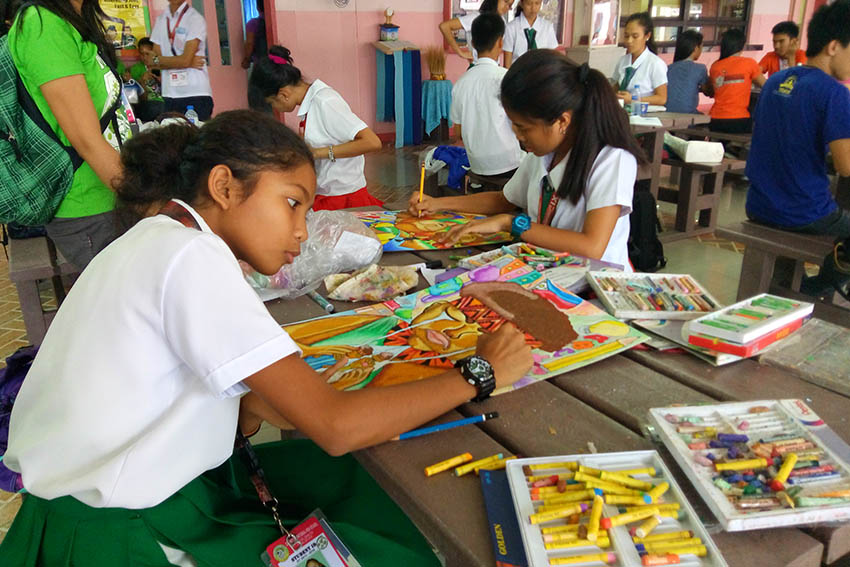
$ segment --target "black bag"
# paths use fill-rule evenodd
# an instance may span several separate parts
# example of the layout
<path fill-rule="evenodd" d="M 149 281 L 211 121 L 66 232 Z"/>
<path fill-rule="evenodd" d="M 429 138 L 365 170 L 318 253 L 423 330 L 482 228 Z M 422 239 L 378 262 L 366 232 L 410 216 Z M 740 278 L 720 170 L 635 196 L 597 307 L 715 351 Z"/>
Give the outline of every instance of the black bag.
<path fill-rule="evenodd" d="M 636 190 L 634 194 L 632 211 L 630 215 L 630 233 L 628 243 L 628 252 L 629 258 L 635 270 L 641 272 L 654 272 L 666 266 L 667 261 L 663 252 L 663 247 L 657 235 L 661 228 L 657 213 L 655 199 L 648 190 Z"/>

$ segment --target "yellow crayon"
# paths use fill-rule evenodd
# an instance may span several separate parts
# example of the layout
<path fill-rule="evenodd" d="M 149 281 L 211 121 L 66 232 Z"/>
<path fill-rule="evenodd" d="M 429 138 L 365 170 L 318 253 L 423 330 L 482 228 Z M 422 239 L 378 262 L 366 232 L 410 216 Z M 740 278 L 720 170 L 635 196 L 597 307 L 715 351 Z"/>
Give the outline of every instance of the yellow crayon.
<path fill-rule="evenodd" d="M 431 476 L 450 469 L 458 465 L 471 461 L 474 457 L 468 452 L 424 468 L 426 476 Z"/>
<path fill-rule="evenodd" d="M 589 541 L 593 542 L 597 540 L 600 522 L 603 509 L 603 498 L 597 495 L 594 497 L 589 520 L 587 527 L 587 533 L 586 537 Z"/>
<path fill-rule="evenodd" d="M 643 510 L 632 512 L 623 513 L 609 518 L 603 518 L 600 522 L 601 527 L 607 530 L 614 527 L 642 520 L 659 513 L 658 507 L 650 507 Z"/>
<path fill-rule="evenodd" d="M 579 491 L 572 491 L 561 493 L 547 493 L 540 496 L 544 504 L 567 503 L 593 499 L 596 494 L 593 490 L 581 490 Z"/>
<path fill-rule="evenodd" d="M 655 508 L 662 512 L 678 511 L 680 508 L 680 504 L 676 502 L 672 502 L 670 503 L 656 504 L 640 506 L 626 506 L 626 512 L 631 512 L 651 508 Z"/>
<path fill-rule="evenodd" d="M 584 539 L 578 539 L 571 541 L 567 541 L 547 543 L 544 544 L 547 550 L 564 549 L 594 546 L 604 549 L 605 548 L 610 547 L 610 541 L 606 534 L 605 536 L 601 536 L 594 542 Z"/>
<path fill-rule="evenodd" d="M 701 544 L 690 545 L 675 547 L 664 548 L 662 553 L 667 553 L 679 555 L 693 554 L 701 557 L 707 555 L 707 550 L 705 546 Z M 661 550 L 652 549 L 651 553 L 659 553 Z"/>
<path fill-rule="evenodd" d="M 783 463 L 778 472 L 773 479 L 781 483 L 786 482 L 798 459 L 797 453 L 790 453 L 785 455 Z"/>
<path fill-rule="evenodd" d="M 647 493 L 653 503 L 657 503 L 661 496 L 666 493 L 670 486 L 668 482 L 663 481 L 648 491 Z"/>
<path fill-rule="evenodd" d="M 642 496 L 634 496 L 614 495 L 606 494 L 605 499 L 605 503 L 611 505 L 637 505 L 635 506 L 650 504 L 652 501 L 648 495 L 644 497 Z"/>
<path fill-rule="evenodd" d="M 646 519 L 635 531 L 635 536 L 642 538 L 647 537 L 661 522 L 661 518 L 658 514 Z"/>
<path fill-rule="evenodd" d="M 640 492 L 634 489 L 603 480 L 585 473 L 577 472 L 575 475 L 574 480 L 585 483 L 588 488 L 599 488 L 608 493 L 636 496 L 641 494 Z"/>
<path fill-rule="evenodd" d="M 576 556 L 560 557 L 551 558 L 549 561 L 549 566 L 572 565 L 596 562 L 611 563 L 616 560 L 616 554 L 609 552 L 602 552 L 604 553 L 589 554 Z"/>
<path fill-rule="evenodd" d="M 642 543 L 666 541 L 689 539 L 693 537 L 693 532 L 689 530 L 684 530 L 682 531 L 678 531 L 654 534 L 643 537 L 634 537 L 632 538 L 635 543 Z"/>
<path fill-rule="evenodd" d="M 656 542 L 649 542 L 643 544 L 647 551 L 656 552 L 668 552 L 668 549 L 702 545 L 701 539 L 696 537 L 686 539 Z"/>
<path fill-rule="evenodd" d="M 526 477 L 531 476 L 530 471 L 548 470 L 557 469 L 566 469 L 572 471 L 576 471 L 578 468 L 578 462 L 553 462 L 549 463 L 541 463 L 526 465 L 522 467 Z"/>
<path fill-rule="evenodd" d="M 477 467 L 474 470 L 477 475 L 480 470 L 500 470 L 505 469 L 508 461 L 513 460 L 517 458 L 516 456 L 512 456 L 507 458 L 501 459 L 495 462 L 490 464 Z"/>
<path fill-rule="evenodd" d="M 569 532 L 573 532 L 577 533 L 581 527 L 579 525 L 565 524 L 556 526 L 542 527 L 541 529 L 541 533 L 546 534 L 551 534 Z"/>
<path fill-rule="evenodd" d="M 578 470 L 579 472 L 597 477 L 599 477 L 603 471 L 599 469 L 585 466 L 583 465 L 579 465 Z"/>
<path fill-rule="evenodd" d="M 763 468 L 767 467 L 767 460 L 763 458 L 758 458 L 754 459 L 736 460 L 723 463 L 716 463 L 714 468 L 718 471 L 731 470 L 742 470 Z"/>
<path fill-rule="evenodd" d="M 531 524 L 535 524 L 547 522 L 556 519 L 563 518 L 584 512 L 588 508 L 586 504 L 580 503 L 582 504 L 572 504 L 559 507 L 555 509 L 536 513 L 530 515 L 529 520 Z"/>
<path fill-rule="evenodd" d="M 643 491 L 650 490 L 653 486 L 651 483 L 632 478 L 632 477 L 618 473 L 605 471 L 601 471 L 600 478 L 601 480 L 605 480 Z"/>
<path fill-rule="evenodd" d="M 568 531 L 545 534 L 542 535 L 544 543 L 552 543 L 576 541 L 582 539 L 579 534 L 578 530 Z"/>
<path fill-rule="evenodd" d="M 504 458 L 502 452 L 485 458 L 456 467 L 454 471 L 455 476 L 463 476 L 471 472 L 476 468 L 484 465 L 491 464 Z"/>
<path fill-rule="evenodd" d="M 651 477 L 655 476 L 656 472 L 653 467 L 643 467 L 645 468 L 640 468 L 621 470 L 616 471 L 617 474 L 631 476 L 631 477 L 639 475 L 646 475 Z"/>
<path fill-rule="evenodd" d="M 569 502 L 558 502 L 549 504 L 545 503 L 536 509 L 537 512 L 546 512 L 562 508 L 566 505 L 573 504 L 584 504 L 589 508 L 593 502 L 590 500 L 583 500 L 585 501 Z"/>
<path fill-rule="evenodd" d="M 544 475 L 537 475 L 527 476 L 526 480 L 529 484 L 539 480 L 543 480 L 548 479 L 554 476 L 559 480 L 572 480 L 574 475 L 575 474 L 571 473 L 564 473 Z"/>

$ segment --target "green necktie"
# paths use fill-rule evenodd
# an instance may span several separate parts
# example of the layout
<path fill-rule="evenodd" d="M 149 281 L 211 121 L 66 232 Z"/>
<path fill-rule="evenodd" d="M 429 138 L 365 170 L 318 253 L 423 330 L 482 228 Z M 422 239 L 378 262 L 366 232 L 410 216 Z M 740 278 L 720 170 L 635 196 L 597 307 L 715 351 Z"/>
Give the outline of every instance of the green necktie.
<path fill-rule="evenodd" d="M 528 51 L 532 50 L 537 49 L 536 38 L 536 30 L 532 29 L 532 28 L 524 29 L 528 45 Z"/>
<path fill-rule="evenodd" d="M 630 81 L 634 75 L 636 71 L 635 67 L 629 66 L 624 69 L 624 76 L 620 84 L 620 88 L 619 90 L 623 91 L 628 90 L 628 85 Z"/>
<path fill-rule="evenodd" d="M 548 175 L 545 175 L 541 181 L 541 193 L 540 208 L 538 216 L 538 223 L 545 223 L 546 219 L 546 213 L 549 207 L 549 205 L 555 192 L 555 190 L 550 181 Z"/>

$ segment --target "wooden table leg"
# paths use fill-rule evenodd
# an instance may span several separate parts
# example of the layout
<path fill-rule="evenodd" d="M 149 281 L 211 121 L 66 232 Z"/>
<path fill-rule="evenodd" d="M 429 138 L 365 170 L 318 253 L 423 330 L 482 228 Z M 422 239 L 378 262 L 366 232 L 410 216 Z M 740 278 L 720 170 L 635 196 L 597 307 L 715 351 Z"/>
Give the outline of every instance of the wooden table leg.
<path fill-rule="evenodd" d="M 650 137 L 649 152 L 649 157 L 651 161 L 651 169 L 650 192 L 657 201 L 658 190 L 660 183 L 660 175 L 662 162 L 664 129 L 657 129 L 646 135 Z"/>
<path fill-rule="evenodd" d="M 702 174 L 687 168 L 683 168 L 680 177 L 675 225 L 676 230 L 686 233 L 692 230 L 697 200 L 699 196 L 699 188 L 702 178 Z"/>
<path fill-rule="evenodd" d="M 699 214 L 699 222 L 700 226 L 707 227 L 714 229 L 717 223 L 719 201 L 724 182 L 724 174 L 721 172 L 706 175 L 704 179 L 703 188 L 703 194 L 709 194 L 713 195 L 711 208 L 701 210 Z"/>
<path fill-rule="evenodd" d="M 15 283 L 23 318 L 27 333 L 27 338 L 30 344 L 37 345 L 41 343 L 46 332 L 46 326 L 43 309 L 41 303 L 37 280 L 29 280 Z"/>
<path fill-rule="evenodd" d="M 768 291 L 772 280 L 776 258 L 775 254 L 748 246 L 744 254 L 739 282 L 739 286 L 737 296 L 737 301 Z"/>

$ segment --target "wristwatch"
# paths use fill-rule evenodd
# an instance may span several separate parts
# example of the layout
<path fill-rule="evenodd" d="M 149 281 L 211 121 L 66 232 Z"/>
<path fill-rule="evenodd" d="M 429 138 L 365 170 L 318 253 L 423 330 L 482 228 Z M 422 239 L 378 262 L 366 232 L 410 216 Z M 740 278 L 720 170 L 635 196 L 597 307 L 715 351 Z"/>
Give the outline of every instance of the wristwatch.
<path fill-rule="evenodd" d="M 153 67 L 158 67 L 160 63 L 160 59 L 159 56 L 155 55 L 154 55 L 152 59 L 152 63 Z"/>
<path fill-rule="evenodd" d="M 471 401 L 479 402 L 489 397 L 495 388 L 495 376 L 491 365 L 483 358 L 477 355 L 473 355 L 459 360 L 455 363 L 455 367 L 459 369 L 465 380 L 476 388 L 478 394 Z"/>
<path fill-rule="evenodd" d="M 521 213 L 513 217 L 511 225 L 511 233 L 515 238 L 519 238 L 526 231 L 530 229 L 531 225 L 531 219 L 529 215 L 525 213 Z"/>
<path fill-rule="evenodd" d="M 328 149 L 328 158 L 331 162 L 335 162 L 336 160 L 333 149 L 333 146 L 329 146 Z"/>

